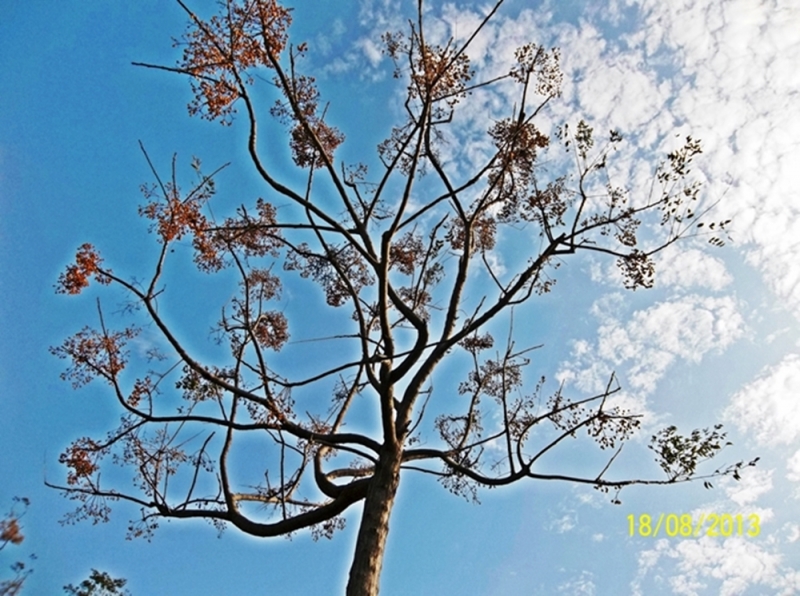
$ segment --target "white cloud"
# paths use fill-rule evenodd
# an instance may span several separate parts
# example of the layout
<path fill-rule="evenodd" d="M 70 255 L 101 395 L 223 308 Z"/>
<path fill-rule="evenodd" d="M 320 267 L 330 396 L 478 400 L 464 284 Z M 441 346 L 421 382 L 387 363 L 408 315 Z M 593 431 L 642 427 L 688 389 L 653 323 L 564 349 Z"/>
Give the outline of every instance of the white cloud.
<path fill-rule="evenodd" d="M 378 66 L 382 59 L 382 55 L 380 47 L 370 39 L 366 38 L 362 38 L 357 44 L 360 48 L 370 64 L 374 67 Z"/>
<path fill-rule="evenodd" d="M 557 533 L 562 534 L 572 530 L 576 525 L 577 521 L 575 515 L 571 513 L 566 513 L 559 518 L 552 520 L 548 526 L 550 530 L 555 530 Z"/>
<path fill-rule="evenodd" d="M 718 291 L 729 285 L 732 279 L 721 260 L 705 252 L 692 248 L 685 248 L 672 245 L 657 255 L 656 264 L 657 275 L 656 280 L 657 285 L 677 286 L 682 288 L 703 287 Z"/>
<path fill-rule="evenodd" d="M 601 307 L 592 309 L 602 320 L 596 343 L 576 342 L 569 362 L 563 365 L 557 376 L 560 380 L 571 382 L 586 391 L 598 391 L 607 381 L 609 372 L 625 365 L 627 381 L 631 388 L 649 394 L 676 359 L 698 364 L 705 354 L 712 351 L 721 351 L 743 335 L 745 326 L 735 301 L 729 297 L 707 297 L 692 295 L 656 304 L 649 308 L 634 312 L 624 324 L 614 316 L 601 314 Z"/>
<path fill-rule="evenodd" d="M 531 40 L 561 46 L 565 74 L 563 101 L 552 104 L 556 120 L 581 114 L 599 130 L 621 128 L 633 141 L 630 149 L 619 156 L 618 170 L 630 169 L 627 178 L 633 188 L 643 188 L 652 177 L 652 156 L 635 152 L 655 150 L 678 133 L 702 138 L 704 149 L 701 177 L 706 178 L 709 200 L 725 196 L 714 216 L 733 217 L 733 239 L 746 249 L 749 261 L 760 270 L 768 286 L 800 318 L 800 191 L 800 172 L 797 168 L 800 119 L 795 117 L 795 97 L 800 86 L 800 27 L 800 4 L 774 1 L 733 0 L 721 3 L 691 1 L 629 0 L 621 3 L 638 10 L 640 20 L 630 32 L 608 36 L 603 29 L 610 24 L 618 26 L 622 14 L 617 3 L 607 11 L 587 11 L 579 24 L 552 23 L 549 7 L 536 11 L 525 9 L 510 17 L 501 11 L 474 41 L 469 54 L 486 78 L 504 73 L 516 47 Z M 502 85 L 493 92 L 478 90 L 456 115 L 457 128 L 466 135 L 455 147 L 474 167 L 491 147 L 479 144 L 468 131 L 485 131 L 487 121 L 505 115 L 519 99 L 515 85 Z M 700 285 L 718 290 L 731 280 L 717 259 L 690 260 L 697 255 L 690 253 L 679 263 L 665 263 L 663 283 Z M 441 43 L 451 35 L 461 41 L 478 23 L 487 7 L 476 10 L 447 2 L 439 13 L 431 10 L 425 15 L 433 36 Z M 381 31 L 404 25 L 396 8 L 385 1 L 362 2 L 362 21 Z M 555 40 L 544 31 L 557 31 Z M 681 264 L 691 265 L 679 274 Z"/>
<path fill-rule="evenodd" d="M 502 278 L 507 272 L 502 255 L 496 251 L 492 251 L 485 254 L 488 267 L 494 277 Z"/>
<path fill-rule="evenodd" d="M 800 20 L 800 5 L 788 2 L 737 0 L 721 3 L 691 2 L 677 3 L 643 0 L 636 3 L 645 14 L 645 24 L 628 40 L 652 55 L 662 45 L 675 56 L 681 68 L 672 109 L 676 120 L 689 122 L 705 143 L 709 178 L 720 181 L 730 174 L 731 190 L 721 209 L 734 215 L 733 230 L 736 241 L 747 243 L 750 261 L 760 269 L 771 289 L 800 317 L 800 261 L 796 258 L 800 245 L 800 171 L 796 168 L 800 122 L 795 116 L 794 98 L 800 86 L 800 71 L 795 67 L 800 59 L 800 29 L 792 25 Z"/>
<path fill-rule="evenodd" d="M 558 592 L 564 592 L 571 595 L 582 596 L 593 596 L 596 592 L 596 585 L 592 580 L 593 574 L 587 571 L 582 571 L 580 576 L 576 578 L 563 583 L 558 586 Z"/>
<path fill-rule="evenodd" d="M 741 480 L 728 483 L 726 487 L 726 496 L 741 507 L 748 504 L 753 504 L 764 494 L 772 490 L 773 486 L 772 477 L 773 470 L 758 470 L 748 469 L 741 474 Z"/>
<path fill-rule="evenodd" d="M 790 523 L 785 526 L 787 533 L 787 542 L 792 543 L 796 542 L 800 537 L 800 525 L 794 523 Z"/>
<path fill-rule="evenodd" d="M 800 437 L 800 372 L 800 354 L 789 354 L 778 364 L 763 371 L 757 379 L 747 385 L 733 396 L 731 403 L 724 413 L 724 419 L 734 424 L 742 431 L 752 433 L 761 445 L 774 446 L 790 444 Z"/>
<path fill-rule="evenodd" d="M 787 460 L 787 479 L 794 482 L 800 482 L 800 450 L 798 450 Z"/>
<path fill-rule="evenodd" d="M 673 594 L 696 596 L 712 582 L 717 588 L 713 593 L 723 596 L 734 596 L 742 593 L 752 586 L 769 587 L 776 594 L 794 594 L 800 586 L 800 573 L 783 567 L 781 554 L 767 549 L 771 546 L 739 536 L 723 540 L 705 537 L 699 539 L 690 539 L 677 541 L 659 540 L 653 548 L 640 552 L 639 565 L 639 574 L 632 584 L 632 591 L 637 594 L 644 594 L 642 585 L 649 574 L 660 577 L 665 570 L 661 568 L 670 560 L 674 563 L 671 567 L 668 581 Z M 659 566 L 662 559 L 667 559 Z"/>
<path fill-rule="evenodd" d="M 792 329 L 789 327 L 784 327 L 770 334 L 764 338 L 764 342 L 767 344 L 773 343 L 776 339 L 787 333 L 791 332 Z M 800 347 L 800 341 L 797 345 Z"/>
<path fill-rule="evenodd" d="M 541 11 L 524 10 L 510 17 L 501 13 L 474 42 L 471 53 L 473 65 L 486 68 L 486 77 L 503 73 L 516 46 L 529 41 L 561 46 L 565 73 L 564 103 L 553 103 L 552 121 L 585 117 L 598 132 L 618 127 L 631 143 L 616 154 L 611 173 L 613 182 L 641 191 L 633 199 L 645 197 L 653 176 L 654 154 L 687 134 L 703 139 L 704 152 L 695 171 L 705 184 L 703 195 L 709 202 L 722 199 L 711 220 L 733 218 L 732 235 L 735 246 L 761 276 L 778 301 L 800 318 L 800 146 L 800 122 L 795 113 L 800 80 L 800 4 L 777 0 L 730 0 L 725 2 L 638 0 L 612 2 L 609 12 L 582 10 L 579 24 L 555 24 L 556 38 L 541 36 L 551 17 L 546 10 L 559 4 L 554 0 Z M 622 295 L 609 293 L 593 306 L 599 325 L 596 337 L 575 341 L 570 359 L 562 364 L 556 378 L 591 393 L 604 388 L 612 371 L 618 371 L 629 394 L 620 394 L 615 398 L 641 412 L 647 397 L 668 372 L 679 364 L 697 365 L 708 353 L 721 352 L 744 335 L 746 327 L 735 297 L 703 296 L 699 293 L 736 292 L 736 281 L 719 257 L 702 251 L 696 244 L 684 244 L 658 253 L 656 285 L 679 295 L 631 314 Z M 644 581 L 662 577 L 657 593 L 695 594 L 702 593 L 739 594 L 751 587 L 758 593 L 800 593 L 800 575 L 784 565 L 780 552 L 785 545 L 766 537 L 757 541 L 742 539 L 664 541 L 640 554 L 640 576 L 634 583 L 634 593 L 651 593 Z M 800 437 L 800 355 L 790 355 L 735 394 L 724 417 L 766 446 L 790 445 Z M 455 141 L 442 150 L 450 171 L 465 172 L 483 161 L 492 148 L 482 135 L 491 119 L 506 116 L 520 97 L 514 85 L 501 85 L 493 91 L 478 89 L 454 116 Z M 784 478 L 779 471 L 748 470 L 739 483 L 720 482 L 728 496 L 715 511 L 752 506 Z M 461 40 L 477 23 L 485 7 L 466 9 L 448 2 L 436 16 L 435 9 L 428 15 L 432 33 L 443 40 L 452 35 Z M 640 18 L 630 33 L 607 35 L 611 19 L 628 19 L 618 7 L 625 4 Z M 786 478 L 800 483 L 800 451 L 787 458 Z M 565 532 L 575 527 L 575 517 L 567 513 L 551 523 L 550 530 Z M 370 6 L 382 5 L 381 23 L 392 19 L 392 6 L 384 0 L 375 0 Z M 613 282 L 604 265 L 591 270 L 594 279 Z M 789 541 L 797 541 L 800 531 L 796 525 L 785 530 Z M 577 594 L 576 583 L 566 583 L 559 589 Z M 764 520 L 773 515 L 772 509 L 763 508 Z"/>

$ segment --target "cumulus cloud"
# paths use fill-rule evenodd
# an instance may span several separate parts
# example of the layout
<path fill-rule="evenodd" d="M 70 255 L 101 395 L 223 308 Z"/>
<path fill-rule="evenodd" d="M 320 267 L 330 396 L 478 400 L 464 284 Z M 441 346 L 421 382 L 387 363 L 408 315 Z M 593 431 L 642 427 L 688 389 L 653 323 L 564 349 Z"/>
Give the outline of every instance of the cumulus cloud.
<path fill-rule="evenodd" d="M 774 293 L 800 318 L 800 192 L 800 170 L 796 169 L 800 120 L 796 118 L 794 97 L 800 87 L 800 29 L 794 26 L 800 19 L 800 5 L 773 1 L 732 0 L 722 3 L 691 1 L 676 3 L 657 0 L 625 0 L 612 3 L 607 11 L 587 11 L 579 23 L 553 23 L 553 2 L 537 10 L 524 9 L 511 16 L 501 12 L 474 41 L 469 54 L 488 78 L 504 73 L 516 47 L 530 41 L 561 46 L 566 74 L 563 101 L 552 107 L 556 120 L 582 115 L 600 130 L 620 129 L 632 136 L 633 146 L 627 155 L 628 180 L 635 189 L 652 179 L 651 159 L 641 159 L 641 151 L 654 151 L 677 133 L 703 138 L 702 178 L 706 179 L 709 199 L 724 198 L 717 213 L 732 218 L 733 240 L 745 249 L 750 263 L 759 269 Z M 512 84 L 491 93 L 479 89 L 456 117 L 468 142 L 454 146 L 473 167 L 491 147 L 475 145 L 468 131 L 486 131 L 486 122 L 505 115 L 520 97 Z M 485 11 L 448 2 L 440 11 L 425 15 L 435 41 L 442 42 L 451 36 L 461 42 L 477 26 Z M 718 290 L 730 281 L 717 260 L 694 260 L 691 253 L 664 278 L 664 283 L 692 283 Z M 395 7 L 382 0 L 362 1 L 361 21 L 381 31 L 404 25 Z M 607 28 L 620 26 L 624 7 L 635 12 L 638 21 L 629 31 L 608 35 Z M 691 264 L 684 277 L 676 273 L 687 263 Z"/>
<path fill-rule="evenodd" d="M 800 354 L 789 354 L 783 358 L 781 362 L 762 371 L 759 377 L 736 393 L 724 413 L 724 419 L 734 424 L 743 432 L 750 433 L 761 445 L 770 446 L 787 445 L 797 440 L 800 435 L 800 379 Z"/>
<path fill-rule="evenodd" d="M 362 50 L 364 56 L 374 68 L 382 61 L 382 54 L 380 46 L 370 39 L 367 38 L 363 38 L 357 42 L 358 47 Z"/>
<path fill-rule="evenodd" d="M 737 241 L 747 245 L 749 261 L 761 270 L 766 282 L 796 315 L 800 317 L 800 261 L 796 257 L 800 248 L 800 171 L 796 168 L 800 122 L 795 116 L 794 97 L 800 87 L 800 71 L 795 67 L 800 59 L 800 29 L 791 25 L 800 19 L 800 5 L 785 2 L 737 0 L 721 3 L 692 2 L 670 3 L 653 0 L 632 1 L 641 11 L 645 23 L 626 40 L 648 57 L 665 47 L 678 61 L 680 75 L 671 108 L 676 120 L 689 122 L 705 142 L 708 173 L 710 180 L 729 179 L 730 191 L 723 204 L 724 211 L 734 215 L 734 236 Z"/>
<path fill-rule="evenodd" d="M 755 470 L 749 469 L 741 475 L 741 480 L 737 482 L 730 482 L 726 487 L 726 496 L 740 507 L 746 505 L 755 503 L 762 495 L 772 490 L 773 486 L 772 477 L 772 470 Z"/>
<path fill-rule="evenodd" d="M 664 570 L 659 567 L 670 563 L 673 571 L 667 580 L 673 594 L 696 596 L 701 593 L 711 593 L 711 586 L 715 586 L 712 592 L 724 596 L 734 596 L 742 593 L 752 586 L 767 587 L 775 594 L 790 595 L 800 589 L 800 573 L 782 566 L 782 556 L 774 550 L 774 545 L 767 545 L 740 536 L 723 540 L 704 537 L 699 539 L 674 541 L 663 539 L 658 541 L 655 547 L 642 552 L 639 559 L 639 574 L 632 584 L 632 593 L 640 595 L 648 592 L 643 585 L 648 576 Z"/>
<path fill-rule="evenodd" d="M 792 543 L 797 541 L 800 537 L 800 525 L 794 523 L 786 524 L 787 536 L 787 542 Z"/>
<path fill-rule="evenodd" d="M 598 336 L 595 342 L 579 341 L 574 344 L 572 356 L 556 375 L 559 380 L 570 382 L 585 390 L 596 391 L 602 388 L 611 370 L 625 366 L 628 384 L 632 388 L 649 394 L 676 359 L 694 363 L 700 362 L 706 353 L 724 349 L 743 335 L 745 326 L 734 299 L 730 297 L 709 297 L 690 295 L 669 301 L 658 303 L 652 307 L 634 312 L 625 323 L 612 315 L 606 315 L 598 330 Z"/>
<path fill-rule="evenodd" d="M 686 249 L 672 245 L 657 255 L 656 262 L 656 269 L 658 273 L 656 277 L 656 285 L 676 286 L 683 288 L 691 288 L 704 287 L 716 291 L 722 290 L 731 283 L 732 277 L 727 270 L 723 261 L 703 251 L 693 248 Z"/>
<path fill-rule="evenodd" d="M 800 450 L 798 450 L 787 460 L 787 479 L 793 482 L 800 482 Z"/>

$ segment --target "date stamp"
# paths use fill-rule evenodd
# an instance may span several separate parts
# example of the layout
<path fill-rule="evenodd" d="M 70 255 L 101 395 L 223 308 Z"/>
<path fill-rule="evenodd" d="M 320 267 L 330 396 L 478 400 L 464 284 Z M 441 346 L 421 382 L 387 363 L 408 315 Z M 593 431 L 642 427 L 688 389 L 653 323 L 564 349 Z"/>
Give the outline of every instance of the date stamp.
<path fill-rule="evenodd" d="M 737 514 L 719 514 L 715 513 L 703 514 L 696 520 L 689 514 L 666 514 L 662 513 L 656 518 L 648 514 L 628 515 L 629 536 L 656 537 L 665 535 L 669 537 L 681 537 L 685 538 L 706 536 L 711 537 L 725 537 L 740 536 L 757 537 L 760 533 L 760 517 L 755 513 L 747 515 Z"/>

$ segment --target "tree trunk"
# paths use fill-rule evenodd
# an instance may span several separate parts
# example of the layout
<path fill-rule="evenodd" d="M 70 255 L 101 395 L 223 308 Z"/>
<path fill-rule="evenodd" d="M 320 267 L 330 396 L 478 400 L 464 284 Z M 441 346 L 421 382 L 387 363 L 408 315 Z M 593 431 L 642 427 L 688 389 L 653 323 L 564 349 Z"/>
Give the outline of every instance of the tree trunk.
<path fill-rule="evenodd" d="M 364 503 L 362 517 L 359 529 L 353 561 L 351 565 L 346 592 L 346 596 L 377 596 L 379 591 L 380 577 L 385 547 L 389 529 L 389 520 L 399 483 L 400 471 L 400 453 L 393 453 L 393 448 L 387 447 L 383 452 L 371 480 Z"/>

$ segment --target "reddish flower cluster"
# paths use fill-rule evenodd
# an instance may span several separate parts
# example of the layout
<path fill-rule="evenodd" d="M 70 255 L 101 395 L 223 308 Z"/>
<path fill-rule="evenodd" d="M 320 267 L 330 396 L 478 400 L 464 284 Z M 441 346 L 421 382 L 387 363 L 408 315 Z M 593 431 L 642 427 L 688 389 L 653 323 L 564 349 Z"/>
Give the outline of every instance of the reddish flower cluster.
<path fill-rule="evenodd" d="M 331 249 L 325 256 L 317 255 L 310 251 L 308 245 L 304 243 L 298 246 L 288 257 L 284 265 L 284 270 L 298 270 L 302 278 L 311 278 L 323 287 L 326 293 L 326 301 L 330 306 L 339 307 L 347 303 L 348 299 L 353 298 L 364 288 L 374 283 L 374 278 L 367 264 L 350 244 L 338 249 Z"/>
<path fill-rule="evenodd" d="M 432 300 L 431 294 L 425 290 L 415 286 L 413 287 L 398 287 L 397 292 L 398 296 L 402 299 L 405 304 L 410 307 L 421 320 L 426 321 L 430 320 L 430 307 Z"/>
<path fill-rule="evenodd" d="M 314 78 L 300 75 L 292 78 L 289 82 L 291 88 L 287 89 L 282 79 L 276 76 L 274 82 L 287 98 L 287 102 L 277 101 L 270 111 L 272 115 L 291 127 L 290 134 L 290 147 L 295 164 L 303 168 L 314 168 L 322 165 L 320 148 L 330 162 L 334 152 L 344 140 L 343 134 L 337 129 L 325 123 L 322 116 L 318 114 L 319 94 Z"/>
<path fill-rule="evenodd" d="M 153 201 L 139 208 L 139 214 L 155 222 L 155 226 L 164 243 L 179 240 L 189 231 L 196 236 L 208 227 L 208 223 L 205 217 L 201 212 L 201 202 L 196 199 L 181 200 L 177 195 L 178 189 L 169 189 L 172 196 L 165 202 Z"/>
<path fill-rule="evenodd" d="M 218 249 L 226 246 L 240 248 L 246 256 L 251 257 L 277 256 L 278 249 L 282 246 L 283 242 L 277 218 L 277 211 L 273 205 L 259 198 L 256 203 L 256 217 L 240 209 L 238 218 L 227 218 L 218 231 L 216 243 Z"/>
<path fill-rule="evenodd" d="M 425 46 L 418 57 L 412 75 L 411 97 L 429 98 L 433 100 L 444 99 L 448 106 L 454 107 L 460 98 L 464 98 L 466 84 L 475 73 L 470 67 L 467 55 L 463 53 L 456 55 L 452 49 L 435 46 Z"/>
<path fill-rule="evenodd" d="M 97 471 L 99 467 L 93 459 L 92 455 L 98 453 L 100 447 L 94 441 L 85 437 L 76 441 L 68 447 L 66 451 L 59 456 L 59 462 L 66 465 L 70 470 L 67 477 L 67 481 L 69 485 L 73 485 L 78 484 L 81 480 L 89 477 Z"/>
<path fill-rule="evenodd" d="M 258 342 L 261 346 L 278 350 L 289 340 L 288 326 L 288 322 L 285 316 L 281 313 L 277 311 L 271 311 L 260 315 L 253 326 L 253 334 Z"/>
<path fill-rule="evenodd" d="M 281 279 L 277 276 L 272 274 L 269 269 L 255 268 L 248 273 L 246 280 L 246 285 L 251 301 L 258 302 L 265 300 L 271 300 L 279 297 L 282 286 Z"/>
<path fill-rule="evenodd" d="M 220 225 L 213 225 L 202 212 L 203 207 L 214 194 L 213 180 L 201 176 L 201 182 L 182 198 L 179 189 L 173 185 L 166 185 L 164 198 L 158 197 L 154 187 L 142 186 L 142 192 L 149 202 L 139 207 L 139 214 L 153 221 L 151 230 L 156 230 L 164 243 L 180 240 L 186 235 L 191 235 L 195 255 L 194 259 L 200 271 L 209 272 L 220 271 L 226 264 L 224 257 L 226 252 L 239 249 L 247 256 L 277 255 L 277 250 L 282 243 L 274 206 L 259 198 L 256 204 L 257 215 L 253 216 L 242 207 L 237 217 L 227 219 Z M 199 174 L 199 165 L 195 165 Z"/>
<path fill-rule="evenodd" d="M 137 379 L 135 382 L 127 401 L 130 406 L 134 408 L 138 407 L 144 397 L 150 397 L 155 389 L 152 380 L 149 376 L 146 376 L 142 379 Z"/>
<path fill-rule="evenodd" d="M 532 122 L 519 122 L 506 118 L 496 122 L 488 132 L 492 138 L 499 151 L 500 165 L 505 171 L 510 171 L 521 174 L 530 174 L 535 164 L 537 156 L 537 149 L 549 146 L 549 138 L 540 132 Z"/>
<path fill-rule="evenodd" d="M 406 275 L 412 275 L 416 267 L 419 266 L 424 259 L 425 253 L 422 239 L 419 235 L 409 232 L 391 245 L 389 254 L 390 260 L 390 267 L 396 268 L 402 273 Z"/>
<path fill-rule="evenodd" d="M 382 37 L 387 53 L 395 63 L 395 79 L 401 76 L 401 66 L 409 56 L 411 60 L 411 79 L 408 90 L 410 98 L 434 102 L 443 100 L 450 109 L 466 96 L 466 84 L 474 77 L 474 70 L 470 68 L 469 57 L 463 52 L 459 53 L 449 44 L 445 47 L 424 44 L 415 30 L 409 43 L 401 33 L 385 33 Z"/>
<path fill-rule="evenodd" d="M 122 331 L 113 333 L 101 332 L 86 327 L 73 336 L 66 339 L 61 346 L 50 348 L 50 352 L 60 358 L 72 360 L 72 365 L 60 376 L 64 380 L 70 380 L 76 389 L 88 383 L 96 377 L 101 376 L 110 381 L 120 372 L 124 369 L 127 361 L 127 354 L 124 348 L 125 341 L 133 338 L 138 334 L 139 330 L 135 328 L 127 328 Z"/>
<path fill-rule="evenodd" d="M 78 250 L 76 254 L 76 264 L 68 266 L 66 272 L 60 275 L 56 285 L 56 292 L 64 294 L 78 294 L 89 285 L 89 278 L 93 275 L 95 280 L 102 284 L 108 284 L 112 281 L 107 275 L 110 271 L 103 271 L 100 267 L 103 260 L 91 244 L 85 242 Z"/>
<path fill-rule="evenodd" d="M 521 83 L 525 83 L 532 74 L 535 78 L 536 91 L 539 95 L 547 97 L 560 95 L 563 78 L 563 74 L 560 68 L 560 52 L 558 48 L 553 48 L 548 52 L 544 47 L 534 43 L 529 43 L 522 46 L 515 51 L 515 58 L 517 63 L 510 72 L 511 76 Z"/>
<path fill-rule="evenodd" d="M 482 335 L 478 335 L 477 332 L 472 335 L 465 338 L 459 342 L 459 345 L 470 353 L 475 354 L 483 350 L 491 348 L 494 344 L 493 336 L 487 332 Z"/>
<path fill-rule="evenodd" d="M 487 251 L 493 249 L 496 241 L 497 221 L 493 216 L 487 213 L 483 213 L 474 221 L 471 228 L 470 247 L 471 251 Z M 463 250 L 465 242 L 465 228 L 463 222 L 455 219 L 447 234 L 447 238 L 454 250 Z"/>
<path fill-rule="evenodd" d="M 321 167 L 323 154 L 330 161 L 335 150 L 345 139 L 339 130 L 326 124 L 318 111 L 319 96 L 313 77 L 297 76 L 294 71 L 294 58 L 307 50 L 307 44 L 300 44 L 292 58 L 291 74 L 284 74 L 279 64 L 280 56 L 286 46 L 288 28 L 291 23 L 290 9 L 282 7 L 274 0 L 226 0 L 223 14 L 204 22 L 192 13 L 189 30 L 184 34 L 182 43 L 186 45 L 178 69 L 193 76 L 191 82 L 194 98 L 189 105 L 189 113 L 210 120 L 218 120 L 224 125 L 230 124 L 236 100 L 247 95 L 245 85 L 253 83 L 253 77 L 246 71 L 257 66 L 278 70 L 275 83 L 287 100 L 285 104 L 278 102 L 272 113 L 291 124 L 290 146 L 295 163 L 300 167 Z"/>
<path fill-rule="evenodd" d="M 240 97 L 242 84 L 252 79 L 242 79 L 242 71 L 254 66 L 272 67 L 270 56 L 275 57 L 283 51 L 287 41 L 287 30 L 291 20 L 290 11 L 273 0 L 249 0 L 242 3 L 226 0 L 227 10 L 223 11 L 223 16 L 214 16 L 207 22 L 202 21 L 193 14 L 189 30 L 184 35 L 183 41 L 186 45 L 179 67 L 194 76 L 192 86 L 195 97 L 189 105 L 189 114 L 198 115 L 209 120 L 220 119 L 222 124 L 229 124 L 234 102 Z"/>
<path fill-rule="evenodd" d="M 4 520 L 0 520 L 0 541 L 4 546 L 6 543 L 19 544 L 24 540 L 18 520 L 18 519 L 11 517 Z"/>
<path fill-rule="evenodd" d="M 319 118 L 314 119 L 309 121 L 309 129 L 307 130 L 300 124 L 295 125 L 290 132 L 290 147 L 295 164 L 302 168 L 315 168 L 321 165 L 321 154 L 317 147 L 317 141 L 330 162 L 335 150 L 344 140 L 344 135 L 337 129 L 328 125 Z"/>

